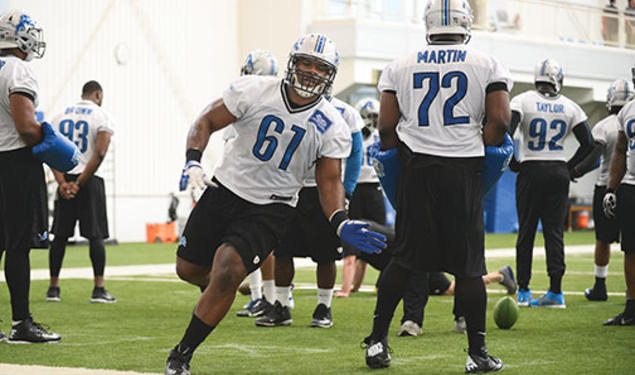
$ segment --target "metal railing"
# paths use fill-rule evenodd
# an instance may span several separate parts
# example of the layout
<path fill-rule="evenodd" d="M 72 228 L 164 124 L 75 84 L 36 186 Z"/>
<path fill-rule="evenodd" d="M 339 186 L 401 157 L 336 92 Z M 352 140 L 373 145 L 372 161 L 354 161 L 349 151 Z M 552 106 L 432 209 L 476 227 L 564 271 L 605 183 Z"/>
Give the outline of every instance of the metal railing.
<path fill-rule="evenodd" d="M 557 0 L 469 0 L 473 10 L 474 20 L 473 29 L 511 34 L 545 40 L 557 40 L 581 44 L 627 48 L 635 48 L 635 9 L 628 11 L 622 2 L 618 2 L 618 8 L 614 10 L 596 6 L 577 3 L 572 0 L 567 1 Z M 423 25 L 422 17 L 428 0 L 320 0 L 315 3 L 315 20 L 362 19 Z"/>

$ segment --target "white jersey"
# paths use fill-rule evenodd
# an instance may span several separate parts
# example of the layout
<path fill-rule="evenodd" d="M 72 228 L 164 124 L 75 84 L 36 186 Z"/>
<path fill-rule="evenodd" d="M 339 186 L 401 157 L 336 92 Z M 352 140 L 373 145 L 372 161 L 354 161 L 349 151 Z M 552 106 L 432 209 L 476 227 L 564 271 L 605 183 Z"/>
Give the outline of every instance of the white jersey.
<path fill-rule="evenodd" d="M 82 100 L 75 104 L 67 107 L 64 111 L 56 115 L 50 124 L 77 146 L 80 152 L 79 162 L 77 166 L 67 173 L 71 174 L 81 174 L 94 153 L 98 132 L 107 132 L 114 135 L 114 124 L 107 112 L 91 100 Z M 95 175 L 99 175 L 96 171 Z"/>
<path fill-rule="evenodd" d="M 25 61 L 11 55 L 0 57 L 0 152 L 13 150 L 26 147 L 26 143 L 21 139 L 13 121 L 10 108 L 10 95 L 17 93 L 22 93 L 32 98 L 36 107 L 38 103 L 38 85 L 35 75 Z"/>
<path fill-rule="evenodd" d="M 619 130 L 625 133 L 628 141 L 626 157 L 627 167 L 626 173 L 621 182 L 626 184 L 635 185 L 635 101 L 630 101 L 621 109 L 617 116 L 619 124 Z"/>
<path fill-rule="evenodd" d="M 234 138 L 238 135 L 237 134 L 233 126 L 230 125 L 230 126 L 225 127 L 222 131 L 222 138 L 225 143 Z"/>
<path fill-rule="evenodd" d="M 232 125 L 236 131 L 237 136 L 226 143 L 222 160 L 216 169 L 215 176 L 220 182 L 235 194 L 244 199 L 255 204 L 284 203 L 295 206 L 307 172 L 321 157 L 326 157 L 339 159 L 347 157 L 351 150 L 351 141 L 348 128 L 336 109 L 324 98 L 305 106 L 293 108 L 287 97 L 284 81 L 273 77 L 248 75 L 235 80 L 223 94 L 223 100 L 226 107 L 238 119 Z"/>
<path fill-rule="evenodd" d="M 482 137 L 482 123 L 485 113 L 486 90 L 490 84 L 499 82 L 505 85 L 506 91 L 511 91 L 513 84 L 509 71 L 495 58 L 463 44 L 459 45 L 430 45 L 419 51 L 390 63 L 382 73 L 378 86 L 380 92 L 388 91 L 396 94 L 401 114 L 396 130 L 399 138 L 403 142 L 414 152 L 445 157 L 475 157 L 484 156 L 484 145 Z"/>
<path fill-rule="evenodd" d="M 339 112 L 350 130 L 350 135 L 360 131 L 364 125 L 363 121 L 359 113 L 356 109 L 345 102 L 335 97 L 331 97 L 331 103 Z M 313 187 L 317 186 L 315 175 L 315 166 L 308 171 L 304 184 L 305 187 Z M 342 168 L 342 174 L 344 171 L 346 161 L 343 159 Z"/>
<path fill-rule="evenodd" d="M 612 114 L 598 122 L 592 129 L 592 134 L 594 141 L 603 144 L 602 160 L 600 166 L 600 170 L 596 184 L 598 186 L 606 186 L 608 182 L 610 162 L 616 144 L 618 132 L 619 123 L 616 115 Z"/>
<path fill-rule="evenodd" d="M 513 98 L 510 104 L 512 110 L 520 113 L 520 121 L 517 128 L 520 132 L 519 153 L 519 162 L 534 160 L 547 161 L 567 161 L 564 145 L 564 141 L 572 132 L 573 127 L 587 120 L 587 116 L 579 105 L 562 95 L 554 97 L 547 97 L 532 89 Z"/>
<path fill-rule="evenodd" d="M 365 183 L 378 183 L 379 181 L 372 163 L 371 157 L 368 153 L 368 147 L 372 144 L 379 140 L 379 135 L 378 130 L 374 130 L 369 136 L 364 139 L 363 144 L 363 150 L 364 154 L 359 178 L 358 179 L 358 184 Z"/>

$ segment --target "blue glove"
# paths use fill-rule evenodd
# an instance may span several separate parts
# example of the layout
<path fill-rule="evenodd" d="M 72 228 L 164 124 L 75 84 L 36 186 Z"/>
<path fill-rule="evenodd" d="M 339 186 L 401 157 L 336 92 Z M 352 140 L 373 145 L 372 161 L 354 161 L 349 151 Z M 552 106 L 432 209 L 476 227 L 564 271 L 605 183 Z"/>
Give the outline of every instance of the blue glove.
<path fill-rule="evenodd" d="M 397 183 L 400 175 L 401 164 L 398 155 L 397 147 L 383 151 L 380 148 L 380 142 L 377 141 L 369 146 L 368 145 L 367 151 L 372 160 L 373 166 L 376 172 L 383 190 L 393 207 L 396 208 Z"/>
<path fill-rule="evenodd" d="M 361 251 L 368 254 L 379 253 L 386 247 L 386 237 L 382 234 L 367 229 L 370 225 L 369 223 L 348 219 L 340 223 L 337 229 L 337 234 L 341 240 L 347 243 Z"/>
<path fill-rule="evenodd" d="M 33 155 L 39 160 L 47 164 L 52 168 L 61 172 L 67 172 L 74 168 L 79 162 L 80 152 L 76 145 L 65 137 L 58 131 L 53 128 L 49 123 L 45 122 L 41 124 L 44 135 L 43 141 L 32 148 Z"/>
<path fill-rule="evenodd" d="M 509 134 L 505 134 L 504 140 L 501 146 L 485 146 L 485 153 L 484 168 L 482 173 L 483 191 L 483 195 L 484 197 L 493 190 L 505 170 L 508 166 L 513 155 L 513 142 Z"/>

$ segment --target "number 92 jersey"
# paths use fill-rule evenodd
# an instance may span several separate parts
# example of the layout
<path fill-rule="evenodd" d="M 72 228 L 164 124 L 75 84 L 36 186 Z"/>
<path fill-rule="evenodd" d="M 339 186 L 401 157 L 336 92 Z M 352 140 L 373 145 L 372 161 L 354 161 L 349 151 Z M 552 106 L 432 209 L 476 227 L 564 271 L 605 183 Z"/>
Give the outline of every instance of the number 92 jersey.
<path fill-rule="evenodd" d="M 553 161 L 566 161 L 567 157 L 563 146 L 565 138 L 571 133 L 573 127 L 585 121 L 587 117 L 583 110 L 574 102 L 562 95 L 551 98 L 542 95 L 532 89 L 513 98 L 510 104 L 512 111 L 520 113 L 520 121 L 518 127 L 520 131 L 519 158 L 520 162 L 532 160 Z"/>
<path fill-rule="evenodd" d="M 429 45 L 424 49 L 390 63 L 382 73 L 378 86 L 380 92 L 395 92 L 401 113 L 396 130 L 400 139 L 414 152 L 445 157 L 478 157 L 484 155 L 484 145 L 482 137 L 482 123 L 485 113 L 485 99 L 488 87 L 493 84 L 502 84 L 507 91 L 511 91 L 513 84 L 509 71 L 495 58 L 465 45 Z"/>
<path fill-rule="evenodd" d="M 632 100 L 623 107 L 617 115 L 619 123 L 619 130 L 624 132 L 627 138 L 627 151 L 626 156 L 627 168 L 626 173 L 621 182 L 626 184 L 635 185 L 635 101 Z"/>
<path fill-rule="evenodd" d="M 94 153 L 95 144 L 98 133 L 104 131 L 114 135 L 114 124 L 109 114 L 94 102 L 89 100 L 81 100 L 76 104 L 66 107 L 63 112 L 56 115 L 51 122 L 51 125 L 72 142 L 76 144 L 80 152 L 80 158 L 77 166 L 67 173 L 71 174 L 81 174 Z M 94 174 L 98 175 L 98 171 Z"/>
<path fill-rule="evenodd" d="M 315 102 L 299 107 L 293 107 L 287 97 L 284 81 L 275 77 L 247 75 L 235 80 L 224 93 L 222 98 L 226 107 L 237 119 L 233 124 L 237 136 L 226 143 L 222 160 L 215 171 L 215 177 L 225 186 L 235 194 L 248 201 L 256 204 L 285 203 L 295 207 L 307 171 L 322 157 L 340 159 L 348 157 L 351 150 L 351 141 L 350 130 L 336 109 L 323 96 Z"/>

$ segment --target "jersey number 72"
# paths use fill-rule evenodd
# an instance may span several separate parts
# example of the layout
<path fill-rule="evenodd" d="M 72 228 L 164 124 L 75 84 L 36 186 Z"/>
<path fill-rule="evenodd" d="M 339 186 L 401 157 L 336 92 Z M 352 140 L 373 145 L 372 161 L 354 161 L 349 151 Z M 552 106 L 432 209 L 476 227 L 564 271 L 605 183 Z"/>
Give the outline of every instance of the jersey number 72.
<path fill-rule="evenodd" d="M 413 89 L 422 89 L 424 80 L 428 80 L 427 92 L 419 106 L 418 111 L 418 118 L 419 126 L 425 127 L 429 126 L 429 110 L 432 103 L 438 94 L 440 87 L 445 88 L 452 88 L 452 80 L 456 80 L 456 92 L 446 100 L 443 106 L 443 122 L 444 126 L 460 124 L 468 124 L 470 121 L 468 116 L 464 116 L 454 117 L 453 110 L 456 105 L 465 97 L 468 85 L 468 80 L 466 74 L 460 71 L 452 71 L 447 73 L 439 80 L 439 72 L 426 72 L 414 73 L 413 78 Z"/>

